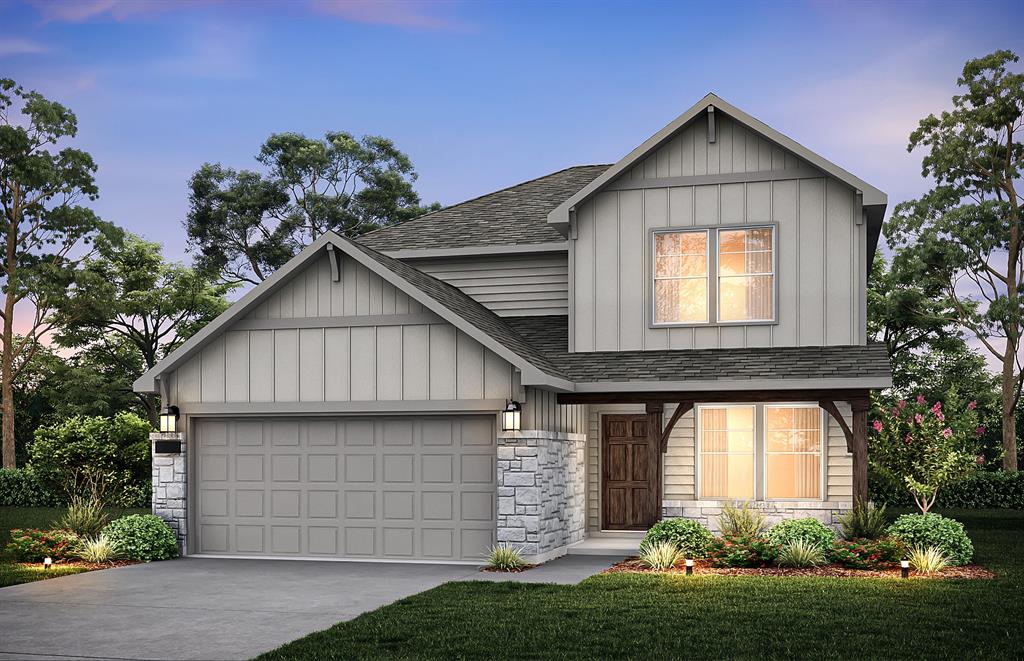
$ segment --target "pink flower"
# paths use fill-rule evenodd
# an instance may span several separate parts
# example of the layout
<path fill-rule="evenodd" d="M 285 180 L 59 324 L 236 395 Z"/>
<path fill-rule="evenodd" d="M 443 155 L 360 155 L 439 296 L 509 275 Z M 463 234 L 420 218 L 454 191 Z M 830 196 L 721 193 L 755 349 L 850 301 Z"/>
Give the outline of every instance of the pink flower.
<path fill-rule="evenodd" d="M 948 438 L 947 439 L 951 437 L 953 432 L 950 428 L 945 428 L 942 433 L 944 438 Z"/>
<path fill-rule="evenodd" d="M 937 414 L 941 411 L 942 405 L 941 401 L 939 401 L 935 403 L 931 409 L 931 412 Z"/>
<path fill-rule="evenodd" d="M 901 410 L 905 408 L 907 404 L 906 400 L 902 399 L 898 401 L 897 407 L 900 411 Z"/>
<path fill-rule="evenodd" d="M 917 403 L 920 405 L 925 405 L 926 401 L 923 395 L 918 394 L 916 398 Z"/>
<path fill-rule="evenodd" d="M 908 433 L 905 438 L 905 443 L 909 445 L 912 441 L 913 440 L 912 435 Z"/>
<path fill-rule="evenodd" d="M 923 421 L 923 416 L 919 413 L 915 414 L 914 418 L 916 423 L 921 424 Z"/>
<path fill-rule="evenodd" d="M 979 436 L 983 435 L 986 431 L 984 426 L 978 426 L 976 430 L 976 435 Z"/>
<path fill-rule="evenodd" d="M 935 416 L 940 422 L 944 421 L 945 417 L 943 413 L 940 411 L 936 412 L 935 411 Z"/>
<path fill-rule="evenodd" d="M 881 432 L 883 428 L 883 423 L 879 420 L 875 420 L 873 423 L 873 427 L 876 432 Z"/>
<path fill-rule="evenodd" d="M 968 410 L 975 410 L 977 407 L 977 402 L 974 400 L 970 401 L 967 406 Z"/>
<path fill-rule="evenodd" d="M 984 464 L 984 458 L 981 454 L 976 457 L 976 464 L 980 466 Z"/>

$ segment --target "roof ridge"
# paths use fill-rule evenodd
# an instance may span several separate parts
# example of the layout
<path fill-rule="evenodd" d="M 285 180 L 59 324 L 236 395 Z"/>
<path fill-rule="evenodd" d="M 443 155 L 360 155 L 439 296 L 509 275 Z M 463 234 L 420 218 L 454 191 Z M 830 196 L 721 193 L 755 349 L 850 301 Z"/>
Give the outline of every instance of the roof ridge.
<path fill-rule="evenodd" d="M 493 191 L 473 197 L 409 219 L 393 225 L 382 226 L 360 235 L 360 238 L 374 235 L 379 232 L 408 224 L 434 215 L 442 212 L 446 212 L 461 206 L 495 195 L 551 177 L 570 170 L 599 167 L 610 167 L 614 164 L 582 164 L 567 167 L 545 174 Z"/>

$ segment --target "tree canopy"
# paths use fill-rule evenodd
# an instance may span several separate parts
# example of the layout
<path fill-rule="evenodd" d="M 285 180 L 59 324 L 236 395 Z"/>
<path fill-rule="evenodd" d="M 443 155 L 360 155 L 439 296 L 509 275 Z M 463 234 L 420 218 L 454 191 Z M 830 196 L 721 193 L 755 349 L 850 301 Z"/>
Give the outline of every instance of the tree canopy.
<path fill-rule="evenodd" d="M 0 231 L 3 237 L 0 252 L 0 277 L 2 333 L 0 337 L 0 398 L 2 402 L 2 442 L 4 467 L 15 466 L 14 384 L 20 370 L 40 347 L 41 338 L 54 328 L 52 312 L 65 293 L 81 260 L 89 255 L 89 246 L 100 234 L 116 241 L 116 229 L 80 203 L 93 200 L 99 195 L 93 178 L 97 167 L 89 154 L 69 146 L 59 148 L 77 135 L 77 119 L 69 109 L 32 91 L 27 91 L 9 79 L 0 79 Z M 19 336 L 14 334 L 15 315 L 20 312 L 23 327 Z"/>
<path fill-rule="evenodd" d="M 1024 279 L 1024 231 L 1022 224 L 1023 193 L 1017 191 L 1024 159 L 1024 144 L 1020 141 L 1024 112 L 1024 74 L 1009 71 L 1019 58 L 1011 51 L 999 51 L 967 62 L 957 83 L 965 92 L 952 98 L 953 110 L 924 118 L 910 137 L 908 150 L 924 149 L 921 175 L 934 179 L 934 187 L 918 199 L 899 204 L 886 227 L 886 237 L 896 252 L 893 267 L 927 291 L 942 291 L 951 308 L 948 317 L 975 337 L 1000 364 L 1003 456 L 1004 469 L 1017 470 L 1016 411 L 1024 381 L 1020 352 L 1024 321 L 1021 286 Z"/>
<path fill-rule="evenodd" d="M 423 208 L 413 186 L 417 176 L 409 157 L 398 149 L 391 140 L 376 136 L 357 138 L 347 132 L 328 132 L 321 140 L 294 133 L 272 134 L 261 148 L 256 159 L 264 171 L 237 170 L 218 164 L 205 163 L 190 180 L 190 209 L 185 223 L 197 267 L 228 282 L 257 284 L 327 230 L 354 237 L 377 228 L 398 223 L 438 207 Z"/>

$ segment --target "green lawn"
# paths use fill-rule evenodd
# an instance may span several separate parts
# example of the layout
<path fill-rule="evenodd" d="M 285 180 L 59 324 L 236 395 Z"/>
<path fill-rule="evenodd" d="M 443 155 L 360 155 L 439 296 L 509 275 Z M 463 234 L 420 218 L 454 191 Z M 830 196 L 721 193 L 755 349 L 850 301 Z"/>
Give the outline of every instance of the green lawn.
<path fill-rule="evenodd" d="M 794 657 L 891 658 L 1022 658 L 1024 647 L 1024 511 L 947 511 L 965 524 L 976 547 L 976 561 L 997 573 L 996 580 L 932 580 L 650 576 L 621 574 L 595 576 L 574 587 L 475 582 L 447 584 L 306 637 L 259 658 L 263 661 L 291 659 L 421 658 L 440 659 L 467 658 L 790 658 Z"/>
<path fill-rule="evenodd" d="M 29 507 L 0 507 L 0 588 L 11 585 L 89 571 L 85 568 L 55 565 L 49 570 L 45 570 L 40 566 L 24 566 L 15 562 L 3 552 L 9 540 L 11 528 L 50 528 L 63 513 L 63 508 Z M 127 509 L 109 508 L 109 512 L 112 518 L 128 514 L 141 513 L 148 513 L 149 509 Z"/>

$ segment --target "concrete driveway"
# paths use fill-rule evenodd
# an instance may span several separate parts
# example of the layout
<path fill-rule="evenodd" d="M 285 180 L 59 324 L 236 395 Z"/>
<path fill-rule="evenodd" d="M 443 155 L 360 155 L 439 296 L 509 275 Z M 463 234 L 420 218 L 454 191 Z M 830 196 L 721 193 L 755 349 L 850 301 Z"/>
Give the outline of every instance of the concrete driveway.
<path fill-rule="evenodd" d="M 470 567 L 449 565 L 206 559 L 189 558 L 92 572 L 0 589 L 0 659 L 26 658 L 97 659 L 247 659 L 298 638 L 405 597 L 454 580 L 492 580 L 505 575 L 483 574 Z M 508 576 L 514 580 L 574 583 L 612 564 L 617 558 L 566 556 L 526 573 Z"/>

